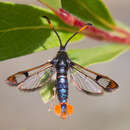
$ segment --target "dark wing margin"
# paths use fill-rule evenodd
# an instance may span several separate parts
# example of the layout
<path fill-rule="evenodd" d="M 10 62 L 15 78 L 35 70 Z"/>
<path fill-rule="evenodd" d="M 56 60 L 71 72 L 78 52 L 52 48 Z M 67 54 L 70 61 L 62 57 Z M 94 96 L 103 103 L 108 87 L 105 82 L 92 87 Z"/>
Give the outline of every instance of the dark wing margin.
<path fill-rule="evenodd" d="M 12 75 L 7 78 L 8 84 L 12 86 L 17 86 L 20 90 L 27 91 L 33 91 L 37 89 L 42 87 L 50 81 L 55 71 L 51 63 L 49 62 L 48 62 L 44 64 L 30 69 L 23 71 L 17 73 Z"/>
<path fill-rule="evenodd" d="M 108 92 L 111 92 L 119 87 L 117 83 L 110 78 L 108 77 L 97 73 L 83 67 L 73 62 L 72 64 L 72 68 L 75 72 L 73 74 L 73 78 L 78 75 L 78 78 L 80 78 L 80 80 L 82 79 L 82 81 L 79 82 L 82 82 L 83 85 L 83 81 L 84 82 L 86 81 L 86 83 L 85 83 L 87 87 L 89 83 L 88 84 L 87 82 L 91 81 L 89 82 L 91 82 L 91 85 L 88 86 L 93 86 L 92 85 L 92 83 L 95 89 L 95 91 L 97 87 L 97 90 L 101 90 L 100 89 L 100 87 L 104 90 Z M 100 95 L 100 91 L 99 92 L 98 94 L 96 91 L 94 92 L 92 87 L 92 91 L 89 92 L 94 93 L 96 92 L 98 96 L 99 93 Z M 86 90 L 82 88 L 82 91 L 84 91 Z M 89 81 L 88 81 L 85 80 L 90 80 Z M 102 91 L 101 94 L 103 93 Z M 97 86 L 98 84 L 98 88 Z"/>

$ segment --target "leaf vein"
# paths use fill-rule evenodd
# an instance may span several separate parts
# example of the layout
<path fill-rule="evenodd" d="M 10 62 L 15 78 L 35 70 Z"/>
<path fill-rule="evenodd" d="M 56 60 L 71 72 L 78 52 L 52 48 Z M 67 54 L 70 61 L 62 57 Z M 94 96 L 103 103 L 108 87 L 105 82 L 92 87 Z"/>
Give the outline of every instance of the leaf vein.
<path fill-rule="evenodd" d="M 114 26 L 110 24 L 99 16 L 95 15 L 96 14 L 92 11 L 91 10 L 88 6 L 81 1 L 79 0 L 77 0 L 80 5 L 82 5 L 82 7 L 87 9 L 90 13 L 92 15 L 94 16 L 92 17 L 97 17 L 98 20 L 105 25 L 112 29 L 114 28 Z"/>

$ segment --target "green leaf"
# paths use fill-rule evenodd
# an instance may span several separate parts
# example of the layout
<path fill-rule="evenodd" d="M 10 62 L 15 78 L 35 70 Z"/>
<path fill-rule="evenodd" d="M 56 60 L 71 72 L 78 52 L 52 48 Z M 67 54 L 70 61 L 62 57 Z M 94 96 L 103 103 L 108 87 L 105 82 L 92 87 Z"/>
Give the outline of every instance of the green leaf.
<path fill-rule="evenodd" d="M 57 10 L 57 9 L 61 8 L 61 0 L 38 0 L 42 3 L 43 1 L 43 3 L 47 3 L 49 5 L 53 8 Z"/>
<path fill-rule="evenodd" d="M 68 32 L 73 32 L 74 28 L 64 24 L 60 19 L 58 19 L 56 15 L 46 9 L 39 8 L 34 6 L 23 5 L 19 4 L 9 3 L 0 2 L 0 60 L 4 60 L 28 54 L 39 51 L 44 50 L 58 46 L 59 46 L 59 42 L 56 36 L 49 27 L 48 23 L 47 22 L 42 16 L 48 16 L 57 30 L 57 31 L 61 37 L 63 43 L 73 34 Z M 78 40 L 82 38 L 84 36 L 78 35 L 72 41 Z"/>
<path fill-rule="evenodd" d="M 71 60 L 83 66 L 87 66 L 89 65 L 98 63 L 108 61 L 114 58 L 119 55 L 125 51 L 127 51 L 130 47 L 124 45 L 114 44 L 110 44 L 108 45 L 103 45 L 98 47 L 85 49 L 78 49 L 70 50 L 69 49 L 68 54 Z"/>
<path fill-rule="evenodd" d="M 105 29 L 112 29 L 115 24 L 107 8 L 103 2 L 104 1 L 98 0 L 62 0 L 62 5 L 63 9 L 64 9 L 81 19 L 86 22 L 90 21 L 91 22 L 95 25 L 101 27 Z"/>
<path fill-rule="evenodd" d="M 40 90 L 40 94 L 44 103 L 45 103 L 49 102 L 52 98 L 53 97 L 53 93 L 54 81 L 50 81 L 52 82 L 49 82 L 49 84 L 45 86 L 43 86 L 45 87 Z"/>

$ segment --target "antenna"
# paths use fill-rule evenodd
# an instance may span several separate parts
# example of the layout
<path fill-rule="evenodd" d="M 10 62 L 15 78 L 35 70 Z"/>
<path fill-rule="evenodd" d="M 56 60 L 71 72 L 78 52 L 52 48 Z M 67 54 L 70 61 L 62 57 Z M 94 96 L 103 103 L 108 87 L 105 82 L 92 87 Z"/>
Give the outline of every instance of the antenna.
<path fill-rule="evenodd" d="M 75 32 L 66 42 L 64 46 L 63 47 L 62 42 L 59 35 L 51 23 L 50 19 L 46 16 L 41 16 L 46 19 L 51 29 L 54 31 L 58 38 L 60 43 L 60 50 L 65 50 L 66 47 L 69 41 L 77 34 L 84 30 L 89 26 L 92 26 L 92 24 L 90 23 L 85 24 L 82 28 L 79 29 L 79 31 Z"/>
<path fill-rule="evenodd" d="M 54 31 L 58 38 L 60 43 L 60 48 L 63 48 L 62 42 L 60 38 L 60 37 L 55 29 L 51 23 L 50 19 L 46 16 L 41 16 L 46 19 L 51 29 Z"/>
<path fill-rule="evenodd" d="M 85 24 L 81 29 L 80 27 L 80 30 L 76 32 L 68 39 L 63 47 L 65 49 L 69 41 L 76 35 L 87 28 L 88 26 L 92 26 L 92 24 L 90 23 Z"/>

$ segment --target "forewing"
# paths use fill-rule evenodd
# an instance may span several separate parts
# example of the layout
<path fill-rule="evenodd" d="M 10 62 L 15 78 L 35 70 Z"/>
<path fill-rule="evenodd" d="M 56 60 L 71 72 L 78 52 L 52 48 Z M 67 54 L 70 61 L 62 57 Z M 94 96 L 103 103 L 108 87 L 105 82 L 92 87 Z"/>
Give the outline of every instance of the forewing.
<path fill-rule="evenodd" d="M 32 91 L 37 89 L 40 88 L 48 83 L 51 79 L 51 78 L 53 75 L 55 71 L 55 70 L 50 62 L 48 62 L 44 64 L 30 69 L 23 71 L 17 73 L 12 75 L 7 78 L 8 84 L 12 86 L 16 86 L 20 89 L 26 91 Z"/>
<path fill-rule="evenodd" d="M 119 87 L 117 83 L 110 78 L 108 77 L 97 73 L 83 67 L 75 63 L 73 63 L 73 69 L 77 71 L 81 74 L 88 79 L 92 80 L 93 82 L 94 84 L 94 82 L 104 89 L 105 91 L 110 92 L 118 88 Z"/>
<path fill-rule="evenodd" d="M 52 65 L 50 62 L 48 62 L 44 64 L 30 69 L 23 71 L 18 72 L 12 75 L 7 78 L 7 83 L 12 86 L 17 86 L 21 83 L 27 79 L 32 76 L 32 78 L 34 77 L 35 79 L 35 76 L 32 75 L 34 75 L 38 73 L 39 72 L 41 72 L 53 66 Z"/>

